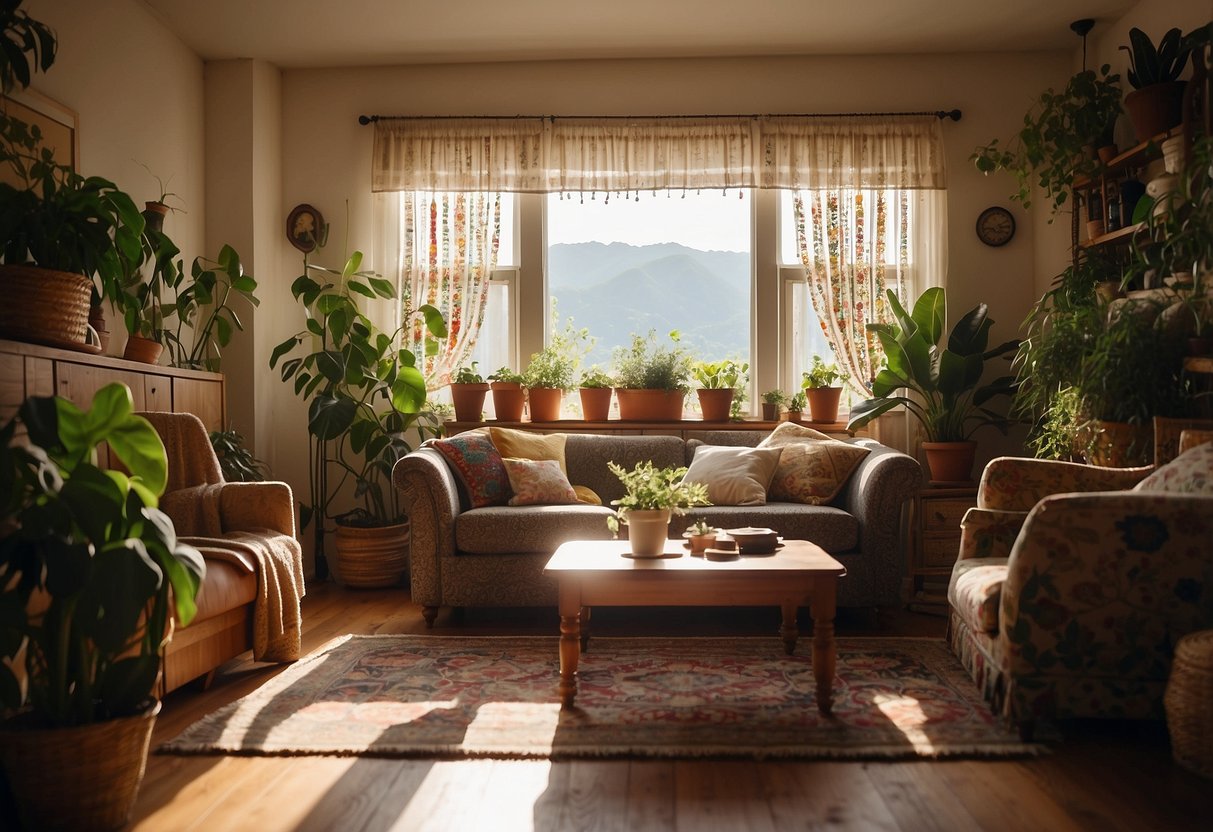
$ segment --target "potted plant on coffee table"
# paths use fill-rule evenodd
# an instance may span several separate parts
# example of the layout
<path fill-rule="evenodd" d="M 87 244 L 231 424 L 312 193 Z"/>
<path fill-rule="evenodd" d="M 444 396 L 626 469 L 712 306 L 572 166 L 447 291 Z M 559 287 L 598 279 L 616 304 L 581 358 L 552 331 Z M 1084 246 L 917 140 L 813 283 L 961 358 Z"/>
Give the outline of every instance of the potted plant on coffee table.
<path fill-rule="evenodd" d="M 712 421 L 723 422 L 729 420 L 733 401 L 737 390 L 745 384 L 749 368 L 749 364 L 732 359 L 725 359 L 717 362 L 698 361 L 691 365 L 691 375 L 698 385 L 697 394 L 703 421 Z"/>
<path fill-rule="evenodd" d="M 495 421 L 517 422 L 522 420 L 526 397 L 523 375 L 507 366 L 503 366 L 488 376 L 494 405 Z"/>
<path fill-rule="evenodd" d="M 478 370 L 478 362 L 473 361 L 470 365 L 460 367 L 453 376 L 449 386 L 456 420 L 463 422 L 480 422 L 483 414 L 483 404 L 490 387 Z"/>
<path fill-rule="evenodd" d="M 630 555 L 642 557 L 660 557 L 663 552 L 671 516 L 684 514 L 688 508 L 710 504 L 705 483 L 685 482 L 684 477 L 688 469 L 684 467 L 658 467 L 648 461 L 639 463 L 630 471 L 610 460 L 607 467 L 624 485 L 625 493 L 622 498 L 610 502 L 618 508 L 618 514 L 608 518 L 608 526 L 617 536 L 620 522 L 629 526 Z"/>
<path fill-rule="evenodd" d="M 581 375 L 579 386 L 579 394 L 581 402 L 583 419 L 587 421 L 607 421 L 609 417 L 614 379 L 598 366 L 594 366 L 584 371 Z"/>
<path fill-rule="evenodd" d="M 873 397 L 851 408 L 848 430 L 858 429 L 896 406 L 903 406 L 921 423 L 926 438 L 923 444 L 933 481 L 967 482 L 970 478 L 976 447 L 970 436 L 979 428 L 990 424 L 1005 432 L 1010 419 L 986 406 L 994 397 L 1013 395 L 1015 385 L 1013 376 L 1002 376 L 987 384 L 980 385 L 986 361 L 1014 352 L 1019 344 L 1015 339 L 988 349 L 988 335 L 993 322 L 984 303 L 965 313 L 952 329 L 945 347 L 939 345 L 947 318 L 946 297 L 941 286 L 925 290 L 908 314 L 892 290 L 886 294 L 898 323 L 868 324 L 868 330 L 877 333 L 886 358 L 872 385 Z"/>
<path fill-rule="evenodd" d="M 426 407 L 427 385 L 413 352 L 398 346 L 400 334 L 420 316 L 431 339 L 446 337 L 446 326 L 440 311 L 427 304 L 412 310 L 407 297 L 400 301 L 393 284 L 373 272 L 360 270 L 362 255 L 356 251 L 339 271 L 310 263 L 305 254 L 305 272 L 292 283 L 291 293 L 304 308 L 307 327 L 275 347 L 269 362 L 273 369 L 282 358 L 281 374 L 308 403 L 310 505 L 301 506 L 302 526 L 314 521 L 318 576 L 323 578 L 324 538 L 329 520 L 335 524 L 336 559 L 342 582 L 358 588 L 397 585 L 407 568 L 408 522 L 400 507 L 399 494 L 389 481 L 395 462 L 412 450 L 409 433 L 435 433 L 439 427 Z M 380 331 L 358 304 L 368 295 L 402 303 L 401 327 L 391 334 Z M 339 498 L 350 486 L 359 505 L 351 510 L 337 511 Z M 304 344 L 306 352 L 292 356 Z"/>
<path fill-rule="evenodd" d="M 814 354 L 808 371 L 802 373 L 802 388 L 805 393 L 810 410 L 811 422 L 832 423 L 837 420 L 840 397 L 843 389 L 840 383 L 845 381 L 850 377 L 834 363 L 826 364 L 820 355 Z"/>
<path fill-rule="evenodd" d="M 88 412 L 60 398 L 28 398 L 0 433 L 0 655 L 0 700 L 14 715 L 0 723 L 0 759 L 26 829 L 117 829 L 127 822 L 143 773 L 153 725 L 160 706 L 156 699 L 161 651 L 172 633 L 171 617 L 184 626 L 192 620 L 205 566 L 201 553 L 177 540 L 171 520 L 156 507 L 168 479 L 165 449 L 152 425 L 134 413 L 130 391 L 122 384 L 109 384 L 98 391 Z M 126 472 L 97 468 L 97 448 L 104 442 Z M 14 444 L 19 425 L 28 436 Z"/>
<path fill-rule="evenodd" d="M 650 330 L 647 337 L 633 334 L 630 346 L 616 348 L 613 356 L 615 368 L 616 390 L 621 420 L 634 421 L 681 421 L 685 394 L 689 389 L 691 356 L 679 343 L 679 337 L 676 331 L 669 334 L 670 345 L 659 343 L 655 331 Z"/>

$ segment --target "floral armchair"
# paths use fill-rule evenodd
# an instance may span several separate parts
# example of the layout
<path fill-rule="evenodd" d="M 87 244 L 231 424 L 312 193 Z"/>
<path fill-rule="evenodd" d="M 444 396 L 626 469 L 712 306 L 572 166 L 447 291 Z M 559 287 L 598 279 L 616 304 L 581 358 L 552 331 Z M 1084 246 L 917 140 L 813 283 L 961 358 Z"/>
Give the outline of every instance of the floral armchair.
<path fill-rule="evenodd" d="M 995 709 L 1028 736 L 1038 718 L 1085 717 L 1160 718 L 1174 642 L 1188 632 L 1213 626 L 1213 443 L 1194 448 L 1162 468 L 1112 469 L 1053 461 L 1003 457 L 991 461 L 983 473 L 976 506 L 962 520 L 962 544 L 949 586 L 949 642 Z"/>

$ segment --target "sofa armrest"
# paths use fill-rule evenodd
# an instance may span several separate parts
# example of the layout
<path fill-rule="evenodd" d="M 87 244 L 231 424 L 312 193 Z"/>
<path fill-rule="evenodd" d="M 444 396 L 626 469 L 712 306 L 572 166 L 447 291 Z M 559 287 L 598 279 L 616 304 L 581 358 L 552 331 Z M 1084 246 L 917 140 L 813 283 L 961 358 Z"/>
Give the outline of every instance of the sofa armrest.
<path fill-rule="evenodd" d="M 1027 518 L 1028 512 L 1006 511 L 974 507 L 968 510 L 961 521 L 961 540 L 958 560 L 974 558 L 1007 558 Z"/>
<path fill-rule="evenodd" d="M 427 606 L 441 606 L 441 560 L 455 554 L 454 522 L 461 510 L 456 481 L 442 455 L 433 449 L 421 447 L 399 460 L 393 470 L 393 485 L 401 491 L 403 509 L 410 522 L 410 585 L 413 602 Z"/>
<path fill-rule="evenodd" d="M 1213 497 L 1121 491 L 1090 494 L 1061 494 L 1044 499 L 1029 515 L 1009 558 L 999 618 L 1012 675 L 1043 674 L 1081 675 L 1122 680 L 1165 680 L 1175 639 L 1190 631 L 1213 627 Z"/>
<path fill-rule="evenodd" d="M 998 457 L 988 463 L 982 474 L 978 495 L 978 507 L 1010 511 L 1029 511 L 1041 500 L 1053 494 L 1073 492 L 1116 491 L 1130 488 L 1152 471 L 1152 467 L 1126 468 L 1122 469 L 1101 467 L 1076 463 L 1018 457 Z"/>
<path fill-rule="evenodd" d="M 220 497 L 220 513 L 223 532 L 269 529 L 289 537 L 296 537 L 296 529 L 293 496 L 290 486 L 284 482 L 228 482 L 223 485 Z"/>

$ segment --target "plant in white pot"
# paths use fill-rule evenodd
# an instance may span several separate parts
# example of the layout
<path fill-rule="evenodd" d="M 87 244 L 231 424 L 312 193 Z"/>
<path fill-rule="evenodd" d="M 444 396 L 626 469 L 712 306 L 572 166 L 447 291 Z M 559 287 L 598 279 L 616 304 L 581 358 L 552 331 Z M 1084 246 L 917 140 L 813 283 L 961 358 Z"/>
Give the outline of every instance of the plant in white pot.
<path fill-rule="evenodd" d="M 301 525 L 315 521 L 317 578 L 326 577 L 324 538 L 328 521 L 333 521 L 340 576 L 346 585 L 365 588 L 397 585 L 407 568 L 408 522 L 400 507 L 398 491 L 390 483 L 393 465 L 410 450 L 409 433 L 437 435 L 440 427 L 426 405 L 427 385 L 413 352 L 399 346 L 400 334 L 419 316 L 433 339 L 446 337 L 446 325 L 440 311 L 427 304 L 413 310 L 405 298 L 400 326 L 394 333 L 382 333 L 359 306 L 359 298 L 375 297 L 400 303 L 395 287 L 376 273 L 360 270 L 362 253 L 354 252 L 340 271 L 305 262 L 305 272 L 292 283 L 291 293 L 305 308 L 306 328 L 275 347 L 269 363 L 273 369 L 282 358 L 281 374 L 308 403 L 310 505 L 301 506 Z M 351 485 L 358 507 L 337 512 L 339 497 Z M 291 356 L 304 343 L 309 346 L 305 354 Z M 326 282 L 317 282 L 311 274 L 319 274 Z M 436 342 L 426 349 L 437 352 Z"/>
<path fill-rule="evenodd" d="M 705 483 L 685 482 L 684 477 L 688 469 L 684 467 L 657 467 L 650 461 L 638 463 L 630 472 L 611 460 L 607 467 L 624 485 L 625 493 L 622 498 L 610 501 L 612 505 L 618 506 L 618 514 L 608 518 L 608 527 L 617 535 L 620 523 L 628 525 L 631 554 L 644 557 L 659 557 L 663 553 L 671 516 L 684 514 L 688 508 L 710 504 Z"/>
<path fill-rule="evenodd" d="M 111 384 L 99 389 L 88 412 L 61 398 L 28 398 L 0 433 L 0 660 L 0 697 L 9 718 L 0 724 L 0 758 L 26 828 L 114 829 L 125 825 L 141 781 L 155 715 L 161 651 L 172 633 L 172 619 L 186 626 L 196 614 L 195 600 L 206 569 L 200 552 L 178 541 L 171 520 L 156 507 L 167 481 L 167 455 L 158 434 L 146 420 L 134 414 L 129 388 Z M 98 468 L 96 448 L 104 442 L 129 473 Z M 27 442 L 13 444 L 19 425 L 28 432 Z"/>
<path fill-rule="evenodd" d="M 873 397 L 852 407 L 847 428 L 854 431 L 897 406 L 904 406 L 922 425 L 925 435 L 924 447 L 933 481 L 969 481 L 976 447 L 969 437 L 979 428 L 990 424 L 1005 432 L 1011 420 L 985 406 L 993 397 L 1013 395 L 1016 380 L 1010 375 L 1002 376 L 985 385 L 980 384 L 986 361 L 1016 351 L 1019 341 L 1011 340 L 988 349 L 988 335 L 993 322 L 984 303 L 967 312 L 953 327 L 945 347 L 939 345 L 947 318 L 946 297 L 941 287 L 927 289 L 914 304 L 912 313 L 907 313 L 894 293 L 888 290 L 888 299 L 898 323 L 867 325 L 878 336 L 885 353 L 885 363 L 872 383 Z"/>

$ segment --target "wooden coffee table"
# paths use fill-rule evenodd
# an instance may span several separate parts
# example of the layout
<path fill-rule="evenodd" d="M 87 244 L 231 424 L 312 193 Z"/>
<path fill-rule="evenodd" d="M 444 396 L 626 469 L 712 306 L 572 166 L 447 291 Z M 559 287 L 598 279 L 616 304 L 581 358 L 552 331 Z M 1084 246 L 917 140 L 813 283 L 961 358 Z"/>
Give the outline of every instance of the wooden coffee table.
<path fill-rule="evenodd" d="M 796 616 L 797 607 L 808 604 L 814 623 L 812 660 L 818 709 L 828 715 L 832 706 L 832 684 L 836 662 L 834 632 L 837 580 L 846 575 L 846 568 L 817 545 L 801 540 L 784 540 L 782 548 L 772 555 L 741 556 L 737 561 L 717 562 L 689 555 L 680 540 L 666 540 L 666 558 L 630 558 L 623 555 L 630 550 L 627 541 L 570 541 L 561 545 L 546 564 L 545 572 L 556 577 L 559 586 L 560 642 L 560 695 L 563 708 L 573 706 L 577 691 L 577 672 L 583 637 L 583 623 L 587 625 L 592 606 L 745 606 L 778 605 L 782 611 L 781 633 L 787 654 L 793 653 L 798 636 Z"/>

